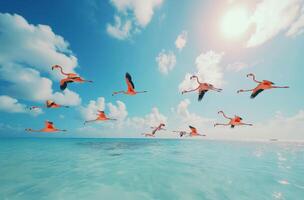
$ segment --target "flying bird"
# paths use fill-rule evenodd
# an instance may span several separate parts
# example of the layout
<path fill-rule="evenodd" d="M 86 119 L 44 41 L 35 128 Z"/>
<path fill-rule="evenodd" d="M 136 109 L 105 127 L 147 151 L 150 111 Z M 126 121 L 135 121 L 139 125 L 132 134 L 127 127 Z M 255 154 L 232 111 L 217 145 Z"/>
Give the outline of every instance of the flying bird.
<path fill-rule="evenodd" d="M 243 120 L 240 116 L 236 116 L 236 114 L 234 118 L 228 117 L 227 117 L 223 111 L 219 111 L 218 114 L 222 114 L 224 118 L 231 120 L 229 121 L 230 122 L 226 124 L 216 123 L 214 124 L 214 128 L 215 127 L 219 125 L 226 126 L 231 126 L 231 128 L 234 128 L 236 126 L 245 125 L 252 126 L 252 124 L 244 123 L 241 121 Z"/>
<path fill-rule="evenodd" d="M 150 127 L 153 129 L 151 133 L 146 133 L 142 135 L 145 135 L 147 137 L 154 137 L 156 132 L 162 130 L 167 130 L 162 127 L 165 127 L 165 124 L 164 123 L 160 123 L 157 127 Z"/>
<path fill-rule="evenodd" d="M 25 131 L 32 132 L 50 132 L 48 133 L 63 131 L 67 131 L 65 130 L 55 128 L 54 124 L 52 123 L 54 122 L 49 121 L 45 121 L 45 127 L 42 129 L 38 130 L 34 130 L 30 128 L 25 129 Z"/>
<path fill-rule="evenodd" d="M 39 108 L 44 108 L 42 107 L 49 108 L 58 108 L 62 107 L 69 108 L 69 106 L 66 106 L 58 104 L 51 100 L 48 100 L 46 101 L 44 106 L 32 106 L 28 108 L 31 110 Z"/>
<path fill-rule="evenodd" d="M 173 131 L 171 132 L 178 133 L 180 137 L 182 137 L 190 133 L 186 132 L 187 131 Z"/>
<path fill-rule="evenodd" d="M 78 75 L 79 74 L 71 73 L 65 73 L 62 68 L 62 67 L 58 65 L 54 65 L 53 67 L 52 65 L 52 70 L 57 69 L 59 69 L 61 73 L 61 74 L 66 76 L 66 78 L 62 79 L 61 78 L 60 84 L 60 88 L 61 90 L 65 90 L 69 82 L 70 83 L 76 82 L 81 83 L 88 82 L 92 82 L 94 81 L 86 80 L 85 80 Z"/>
<path fill-rule="evenodd" d="M 121 91 L 113 92 L 112 96 L 116 95 L 117 94 L 122 93 L 128 95 L 135 95 L 139 93 L 144 93 L 148 91 L 137 91 L 135 90 L 135 86 L 132 80 L 132 78 L 130 74 L 128 73 L 126 73 L 125 78 L 127 86 L 128 87 L 127 91 Z"/>
<path fill-rule="evenodd" d="M 251 96 L 249 97 L 253 99 L 254 98 L 260 93 L 265 90 L 269 89 L 278 88 L 289 88 L 289 86 L 274 86 L 274 83 L 270 81 L 266 80 L 261 81 L 257 81 L 255 78 L 255 75 L 252 73 L 248 74 L 247 73 L 247 77 L 252 77 L 253 81 L 259 84 L 253 89 L 245 90 L 242 89 L 237 91 L 237 93 L 244 92 L 252 92 Z"/>
<path fill-rule="evenodd" d="M 92 120 L 88 120 L 84 122 L 84 125 L 87 123 L 91 122 L 100 121 L 117 120 L 115 119 L 109 118 L 106 116 L 104 111 L 98 111 L 97 118 Z"/>
<path fill-rule="evenodd" d="M 198 87 L 194 89 L 190 90 L 187 91 L 187 90 L 182 91 L 182 94 L 195 91 L 198 90 L 199 95 L 198 97 L 198 101 L 201 101 L 202 100 L 204 96 L 207 91 L 211 90 L 215 91 L 220 92 L 223 90 L 219 88 L 215 88 L 212 84 L 206 83 L 201 83 L 198 78 L 199 77 L 194 75 L 190 77 L 190 80 L 195 79 L 196 79 L 197 83 L 198 83 Z"/>
<path fill-rule="evenodd" d="M 199 134 L 196 128 L 190 125 L 189 124 L 190 131 L 191 129 L 190 136 L 207 136 L 204 134 Z"/>

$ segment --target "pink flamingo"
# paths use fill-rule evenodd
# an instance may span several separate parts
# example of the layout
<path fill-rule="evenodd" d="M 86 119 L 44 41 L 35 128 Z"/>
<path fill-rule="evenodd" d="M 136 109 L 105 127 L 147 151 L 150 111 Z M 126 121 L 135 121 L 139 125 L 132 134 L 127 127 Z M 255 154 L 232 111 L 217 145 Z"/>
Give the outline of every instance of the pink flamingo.
<path fill-rule="evenodd" d="M 58 108 L 62 107 L 69 108 L 69 106 L 66 106 L 58 104 L 51 100 L 48 100 L 46 101 L 44 106 L 33 106 L 29 107 L 30 110 L 40 108 L 46 107 L 47 108 Z"/>
<path fill-rule="evenodd" d="M 125 78 L 128 88 L 128 90 L 126 91 L 121 91 L 113 92 L 112 96 L 113 96 L 120 93 L 127 95 L 135 95 L 139 93 L 144 93 L 148 91 L 135 91 L 135 87 L 133 82 L 132 79 L 131 75 L 128 73 L 126 73 Z"/>
<path fill-rule="evenodd" d="M 274 86 L 274 83 L 270 81 L 266 80 L 261 81 L 257 81 L 255 78 L 255 75 L 253 73 L 247 74 L 247 77 L 252 77 L 253 81 L 259 84 L 253 89 L 245 90 L 242 89 L 237 91 L 237 93 L 244 92 L 249 92 L 251 91 L 252 93 L 250 97 L 253 99 L 254 98 L 260 93 L 265 90 L 276 88 L 289 88 L 289 86 Z"/>
<path fill-rule="evenodd" d="M 195 91 L 198 90 L 199 95 L 198 97 L 198 101 L 201 101 L 202 100 L 204 96 L 207 91 L 211 90 L 215 91 L 220 92 L 223 90 L 219 88 L 215 88 L 212 84 L 207 83 L 203 83 L 199 81 L 198 76 L 193 75 L 193 76 L 190 77 L 190 81 L 191 80 L 195 78 L 198 84 L 198 87 L 194 89 L 190 90 L 187 91 L 187 90 L 182 91 L 182 94 Z"/>
<path fill-rule="evenodd" d="M 81 83 L 88 82 L 92 82 L 94 81 L 86 80 L 85 80 L 78 75 L 79 74 L 71 73 L 65 73 L 62 68 L 62 67 L 58 65 L 54 65 L 53 67 L 52 65 L 52 70 L 56 69 L 60 69 L 61 74 L 66 75 L 64 76 L 68 76 L 67 77 L 61 80 L 60 83 L 60 88 L 61 90 L 65 90 L 67 86 L 68 83 L 76 82 Z"/>
<path fill-rule="evenodd" d="M 243 123 L 242 120 L 244 120 L 240 117 L 235 115 L 235 117 L 233 118 L 227 117 L 223 111 L 219 111 L 218 114 L 222 114 L 224 118 L 231 120 L 228 122 L 230 123 L 224 124 L 217 123 L 213 125 L 215 126 L 213 127 L 219 126 L 217 125 L 228 126 L 230 125 L 232 129 L 233 128 L 236 126 L 243 125 L 253 126 L 252 125 L 252 124 Z"/>
<path fill-rule="evenodd" d="M 162 127 L 165 127 L 165 124 L 164 123 L 160 123 L 157 127 L 150 127 L 153 128 L 152 133 L 146 133 L 141 135 L 145 135 L 147 137 L 155 137 L 155 133 L 158 131 L 163 130 L 167 130 Z"/>
<path fill-rule="evenodd" d="M 63 131 L 67 131 L 65 130 L 55 128 L 54 124 L 52 123 L 54 122 L 49 121 L 45 121 L 45 127 L 42 129 L 38 130 L 34 130 L 30 128 L 25 129 L 25 131 L 34 132 L 50 132 L 48 133 Z"/>
<path fill-rule="evenodd" d="M 85 121 L 84 124 L 91 122 L 100 121 L 117 120 L 115 119 L 109 118 L 106 116 L 104 111 L 98 111 L 97 117 L 98 116 L 96 119 L 90 120 Z"/>

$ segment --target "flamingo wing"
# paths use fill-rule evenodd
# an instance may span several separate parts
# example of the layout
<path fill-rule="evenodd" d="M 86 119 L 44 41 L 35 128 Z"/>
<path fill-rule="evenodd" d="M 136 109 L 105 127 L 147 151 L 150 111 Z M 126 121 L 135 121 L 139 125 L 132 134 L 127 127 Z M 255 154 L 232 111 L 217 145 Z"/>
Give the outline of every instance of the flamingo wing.
<path fill-rule="evenodd" d="M 53 122 L 47 121 L 45 123 L 45 128 L 50 129 L 54 129 L 54 127 Z"/>
<path fill-rule="evenodd" d="M 128 73 L 126 73 L 125 78 L 126 78 L 126 82 L 128 86 L 128 89 L 129 91 L 133 91 L 135 88 L 133 81 L 132 83 L 132 78 L 130 74 Z"/>
<path fill-rule="evenodd" d="M 253 99 L 254 98 L 265 89 L 256 89 L 258 90 L 254 90 L 250 97 L 251 98 Z"/>
<path fill-rule="evenodd" d="M 60 88 L 61 90 L 65 90 L 67 86 L 67 84 L 73 82 L 71 79 L 67 78 L 68 79 L 62 79 L 60 82 Z"/>
<path fill-rule="evenodd" d="M 104 112 L 105 111 L 98 111 L 99 114 L 97 115 L 101 118 L 106 118 L 106 116 Z"/>
<path fill-rule="evenodd" d="M 199 92 L 198 101 L 201 101 L 202 100 L 204 96 L 207 91 L 208 90 L 203 90 Z"/>
<path fill-rule="evenodd" d="M 191 135 L 197 135 L 197 129 L 195 127 L 191 126 L 188 127 L 191 129 Z"/>

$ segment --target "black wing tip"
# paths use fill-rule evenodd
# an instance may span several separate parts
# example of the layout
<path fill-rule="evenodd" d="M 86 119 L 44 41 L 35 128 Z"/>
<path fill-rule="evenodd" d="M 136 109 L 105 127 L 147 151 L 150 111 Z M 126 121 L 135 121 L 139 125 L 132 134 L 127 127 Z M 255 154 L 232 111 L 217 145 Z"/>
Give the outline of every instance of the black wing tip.
<path fill-rule="evenodd" d="M 231 128 L 234 128 L 235 126 L 236 125 L 231 125 Z"/>
<path fill-rule="evenodd" d="M 200 92 L 198 97 L 198 101 L 201 101 L 202 100 L 204 96 L 207 91 L 205 90 L 204 90 Z"/>
<path fill-rule="evenodd" d="M 260 89 L 255 92 L 256 93 L 251 94 L 250 98 L 253 99 L 260 93 L 265 89 Z"/>

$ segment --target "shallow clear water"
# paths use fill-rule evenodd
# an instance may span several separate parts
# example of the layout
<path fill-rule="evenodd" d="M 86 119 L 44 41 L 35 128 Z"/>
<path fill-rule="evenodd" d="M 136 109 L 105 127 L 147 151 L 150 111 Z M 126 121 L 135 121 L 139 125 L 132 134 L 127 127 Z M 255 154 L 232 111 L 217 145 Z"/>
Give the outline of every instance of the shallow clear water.
<path fill-rule="evenodd" d="M 158 199 L 214 199 L 218 200 L 235 199 L 241 200 L 246 199 L 259 200 L 268 199 L 289 199 L 293 200 L 304 199 L 304 144 L 296 143 L 231 142 L 225 141 L 182 140 L 108 139 L 0 139 L 0 199 L 63 199 L 67 200 L 84 199 L 104 199 L 108 200 L 115 199 L 133 200 Z"/>

